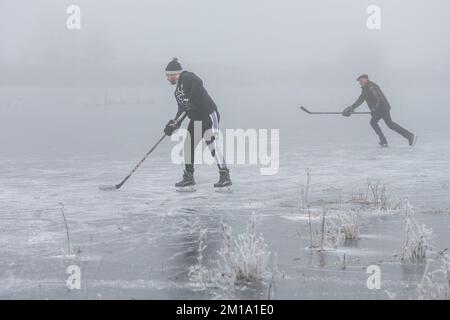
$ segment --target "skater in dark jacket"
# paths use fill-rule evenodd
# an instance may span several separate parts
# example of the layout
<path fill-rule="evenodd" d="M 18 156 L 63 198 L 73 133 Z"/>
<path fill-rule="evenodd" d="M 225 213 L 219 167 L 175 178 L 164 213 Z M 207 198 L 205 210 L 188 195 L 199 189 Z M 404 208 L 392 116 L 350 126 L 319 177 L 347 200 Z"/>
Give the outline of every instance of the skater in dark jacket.
<path fill-rule="evenodd" d="M 204 137 L 206 131 L 211 130 L 212 136 L 206 142 L 211 151 L 212 155 L 215 159 L 219 169 L 220 180 L 213 187 L 220 188 L 228 187 L 232 185 L 228 169 L 225 162 L 223 153 L 217 141 L 217 135 L 219 127 L 220 116 L 216 105 L 204 87 L 201 79 L 194 73 L 187 71 L 183 71 L 181 65 L 175 57 L 166 67 L 166 75 L 168 80 L 172 85 L 176 85 L 175 96 L 178 106 L 178 110 L 175 118 L 177 118 L 185 111 L 190 121 L 188 127 L 190 138 L 185 140 L 184 152 L 185 156 L 185 168 L 182 181 L 174 185 L 178 188 L 191 187 L 195 185 L 194 174 L 194 152 L 197 145 Z M 173 119 L 165 126 L 165 133 L 170 136 L 178 128 Z M 201 121 L 202 131 L 202 136 L 197 138 L 194 134 L 194 121 Z"/>
<path fill-rule="evenodd" d="M 378 85 L 370 80 L 367 74 L 363 74 L 356 80 L 361 84 L 362 92 L 356 102 L 344 110 L 343 115 L 349 117 L 353 111 L 366 101 L 372 113 L 372 118 L 370 123 L 380 140 L 379 144 L 383 147 L 388 147 L 388 143 L 378 123 L 382 118 L 387 126 L 392 130 L 403 136 L 404 138 L 408 140 L 410 146 L 414 145 L 417 139 L 417 136 L 402 127 L 396 123 L 392 121 L 390 113 L 391 107 L 387 99 Z"/>

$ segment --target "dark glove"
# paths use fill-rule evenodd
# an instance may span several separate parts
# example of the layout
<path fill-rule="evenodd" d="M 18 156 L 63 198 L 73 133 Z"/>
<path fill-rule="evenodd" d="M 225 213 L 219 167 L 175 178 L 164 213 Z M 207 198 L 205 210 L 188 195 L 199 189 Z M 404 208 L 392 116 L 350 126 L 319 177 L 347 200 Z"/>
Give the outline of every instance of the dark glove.
<path fill-rule="evenodd" d="M 176 124 L 175 120 L 170 120 L 165 127 L 164 132 L 167 136 L 171 136 L 176 129 L 178 128 Z"/>
<path fill-rule="evenodd" d="M 350 117 L 353 112 L 354 112 L 354 108 L 352 106 L 348 106 L 350 107 L 345 108 L 342 114 L 342 115 L 346 117 Z"/>

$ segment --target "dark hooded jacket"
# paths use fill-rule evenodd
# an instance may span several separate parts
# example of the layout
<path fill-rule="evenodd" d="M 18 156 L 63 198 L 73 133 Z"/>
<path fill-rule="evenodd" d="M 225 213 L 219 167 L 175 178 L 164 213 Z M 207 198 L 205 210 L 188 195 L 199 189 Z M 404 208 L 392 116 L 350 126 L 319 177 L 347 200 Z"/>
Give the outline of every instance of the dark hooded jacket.
<path fill-rule="evenodd" d="M 375 82 L 369 81 L 366 85 L 362 86 L 362 92 L 361 94 L 355 103 L 350 106 L 355 109 L 361 105 L 365 100 L 369 107 L 372 112 L 387 110 L 391 109 L 390 105 L 387 99 L 380 88 Z"/>
<path fill-rule="evenodd" d="M 178 111 L 175 118 L 178 118 L 183 111 L 183 107 L 187 102 L 189 105 L 189 109 L 187 112 L 187 116 L 192 120 L 203 120 L 216 110 L 217 112 L 217 107 L 215 103 L 212 99 L 203 85 L 203 81 L 194 73 L 187 71 L 183 71 L 180 75 L 175 91 L 175 95 L 178 105 Z"/>

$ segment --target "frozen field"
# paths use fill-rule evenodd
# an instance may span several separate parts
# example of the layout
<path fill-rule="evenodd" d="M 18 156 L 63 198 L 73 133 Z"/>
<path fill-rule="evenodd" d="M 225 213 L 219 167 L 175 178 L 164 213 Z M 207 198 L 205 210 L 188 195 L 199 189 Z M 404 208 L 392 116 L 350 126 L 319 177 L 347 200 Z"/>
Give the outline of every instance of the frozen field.
<path fill-rule="evenodd" d="M 450 175 L 448 138 L 423 135 L 414 149 L 395 139 L 390 149 L 375 148 L 373 139 L 348 143 L 307 143 L 294 137 L 281 137 L 280 173 L 274 176 L 260 176 L 257 166 L 234 166 L 231 171 L 234 187 L 233 194 L 220 194 L 213 191 L 212 184 L 218 179 L 215 167 L 198 166 L 196 173 L 198 192 L 189 194 L 175 192 L 172 185 L 181 177 L 181 169 L 169 161 L 169 142 L 165 142 L 120 191 L 108 192 L 97 190 L 99 184 L 118 183 L 139 159 L 139 151 L 128 157 L 112 153 L 88 157 L 71 155 L 56 157 L 0 157 L 0 299 L 78 299 L 82 298 L 95 299 L 208 299 L 221 297 L 221 290 L 213 285 L 200 289 L 188 277 L 189 267 L 197 263 L 200 234 L 205 229 L 203 259 L 206 266 L 215 264 L 220 258 L 217 252 L 222 246 L 222 222 L 231 225 L 234 234 L 242 233 L 254 211 L 257 222 L 257 233 L 261 233 L 271 253 L 269 267 L 272 275 L 255 284 L 237 285 L 232 294 L 237 298 L 274 299 L 389 299 L 417 299 L 417 285 L 423 275 L 425 263 L 400 262 L 404 222 L 403 208 L 381 212 L 361 207 L 360 239 L 345 242 L 324 251 L 310 249 L 309 225 L 306 211 L 301 209 L 301 187 L 306 181 L 306 168 L 311 169 L 310 200 L 314 213 L 325 207 L 333 210 L 367 189 L 367 178 L 374 184 L 385 185 L 391 196 L 391 201 L 401 203 L 405 196 L 415 208 L 415 219 L 433 229 L 435 250 L 441 251 L 448 247 L 450 239 Z M 68 290 L 66 286 L 66 267 L 77 264 L 81 269 L 81 290 Z M 368 290 L 366 267 L 375 263 L 381 267 L 381 290 Z M 67 219 L 71 245 L 69 254 L 62 209 Z"/>

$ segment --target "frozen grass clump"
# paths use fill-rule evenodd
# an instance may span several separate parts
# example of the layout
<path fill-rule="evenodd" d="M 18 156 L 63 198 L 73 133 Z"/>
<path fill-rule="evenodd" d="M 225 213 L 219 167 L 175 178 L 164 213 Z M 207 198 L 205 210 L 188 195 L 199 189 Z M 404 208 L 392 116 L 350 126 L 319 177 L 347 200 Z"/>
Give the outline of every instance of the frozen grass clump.
<path fill-rule="evenodd" d="M 314 224 L 311 219 L 309 220 L 310 240 L 310 248 L 317 249 L 321 251 L 329 249 L 334 249 L 340 245 L 346 240 L 358 239 L 360 234 L 360 218 L 359 211 L 348 211 L 343 214 L 340 213 L 331 215 L 329 210 L 325 207 L 324 207 L 321 214 L 320 219 L 314 219 Z"/>
<path fill-rule="evenodd" d="M 418 300 L 450 300 L 450 260 L 448 254 L 442 254 L 437 262 L 441 265 L 432 271 L 429 271 L 431 264 L 436 261 L 428 259 L 422 279 L 418 286 Z"/>
<path fill-rule="evenodd" d="M 387 192 L 387 190 L 386 185 L 376 184 L 370 184 L 370 181 L 369 184 L 371 198 L 371 202 L 375 207 L 375 208 L 380 210 L 383 211 L 387 211 L 391 209 L 390 193 Z"/>
<path fill-rule="evenodd" d="M 197 290 L 202 290 L 206 289 L 208 284 L 211 280 L 212 277 L 210 268 L 209 270 L 204 266 L 204 262 L 203 253 L 206 248 L 205 241 L 206 241 L 207 229 L 201 229 L 199 236 L 199 242 L 197 260 L 197 264 L 190 266 L 188 274 L 189 279 L 192 286 Z"/>
<path fill-rule="evenodd" d="M 336 248 L 341 241 L 342 240 L 340 226 L 337 224 L 337 220 L 333 218 L 328 216 L 328 209 L 324 208 L 322 213 L 322 217 L 320 227 L 320 239 L 319 250 L 325 250 L 328 248 Z"/>
<path fill-rule="evenodd" d="M 392 198 L 391 192 L 389 192 L 385 184 L 373 183 L 369 179 L 367 182 L 367 186 L 365 191 L 360 191 L 358 195 L 350 201 L 356 203 L 366 206 L 371 207 L 374 209 L 379 210 L 384 212 L 389 211 L 396 210 L 400 209 L 400 202 L 393 199 Z"/>
<path fill-rule="evenodd" d="M 307 169 L 306 172 L 306 183 L 301 185 L 301 198 L 300 196 L 301 203 L 300 207 L 303 209 L 309 209 L 310 207 L 310 200 L 309 196 L 310 188 L 311 176 L 310 169 Z"/>
<path fill-rule="evenodd" d="M 188 276 L 190 283 L 195 290 L 204 290 L 208 288 L 219 289 L 220 293 L 215 292 L 216 298 L 223 299 L 235 299 L 235 291 L 238 286 L 242 284 L 247 284 L 269 279 L 272 273 L 272 282 L 277 271 L 276 262 L 271 274 L 268 269 L 268 265 L 270 253 L 262 236 L 256 233 L 256 218 L 253 213 L 244 233 L 234 237 L 232 231 L 232 227 L 224 223 L 222 225 L 222 230 L 223 246 L 218 252 L 220 260 L 215 260 L 212 267 L 210 262 L 206 268 L 203 253 L 206 248 L 205 242 L 207 230 L 200 230 L 197 263 L 189 268 Z M 269 287 L 269 297 L 272 289 Z"/>
<path fill-rule="evenodd" d="M 360 215 L 359 210 L 353 211 L 355 210 L 349 210 L 351 211 L 347 211 L 344 215 L 339 215 L 340 222 L 341 226 L 341 232 L 342 232 L 345 239 L 346 240 L 351 240 L 358 239 L 360 235 Z"/>
<path fill-rule="evenodd" d="M 344 214 L 330 214 L 329 209 L 325 206 L 323 207 L 321 212 L 317 210 L 312 211 L 311 208 L 310 195 L 311 173 L 308 168 L 306 171 L 306 182 L 301 186 L 300 205 L 300 211 L 308 215 L 308 220 L 310 248 L 321 250 L 334 249 L 345 240 L 355 239 L 359 238 L 360 217 L 359 210 L 347 208 Z M 370 188 L 369 186 L 365 195 L 360 195 L 361 198 L 368 198 Z M 339 202 L 338 209 L 340 212 L 343 203 Z M 374 188 L 374 194 L 378 194 L 377 188 Z"/>
<path fill-rule="evenodd" d="M 219 250 L 219 254 L 223 261 L 223 272 L 224 276 L 230 279 L 233 283 L 246 282 L 253 282 L 261 280 L 267 275 L 270 252 L 268 252 L 266 243 L 261 235 L 257 235 L 256 230 L 256 218 L 253 213 L 244 233 L 239 235 L 234 239 L 231 227 L 225 224 L 222 225 L 223 239 L 223 248 Z"/>
<path fill-rule="evenodd" d="M 328 208 L 324 207 L 320 216 L 320 219 L 315 219 L 313 224 L 311 218 L 309 222 L 310 238 L 310 248 L 319 250 L 321 251 L 335 248 L 343 241 L 343 236 L 339 220 L 334 217 L 330 217 Z"/>
<path fill-rule="evenodd" d="M 433 235 L 432 229 L 427 228 L 424 224 L 420 225 L 413 216 L 414 212 L 413 208 L 410 204 L 408 199 L 405 199 L 405 216 L 404 237 L 402 246 L 402 250 L 401 259 L 404 260 L 415 261 L 419 261 L 425 259 L 430 251 L 433 251 L 433 246 L 431 242 Z"/>
<path fill-rule="evenodd" d="M 338 234 L 337 230 L 335 226 L 334 220 L 327 218 L 328 209 L 325 207 L 323 208 L 322 213 L 319 219 L 313 219 L 311 210 L 310 195 L 311 172 L 308 168 L 306 171 L 306 183 L 301 186 L 301 204 L 300 208 L 308 214 L 308 221 L 310 241 L 310 248 L 324 250 L 329 247 L 336 247 L 336 238 Z M 315 222 L 318 220 L 320 221 L 319 225 Z"/>

